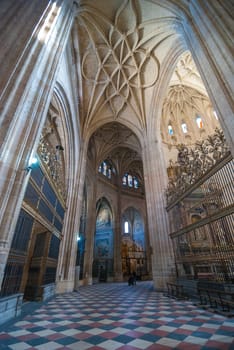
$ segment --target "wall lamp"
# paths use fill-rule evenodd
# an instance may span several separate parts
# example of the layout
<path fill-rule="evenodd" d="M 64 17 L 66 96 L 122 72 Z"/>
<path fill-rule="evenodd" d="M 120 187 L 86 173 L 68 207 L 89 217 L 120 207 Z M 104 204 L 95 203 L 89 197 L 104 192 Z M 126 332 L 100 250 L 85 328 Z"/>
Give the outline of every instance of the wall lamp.
<path fill-rule="evenodd" d="M 35 156 L 31 156 L 29 159 L 28 164 L 26 168 L 27 173 L 28 172 L 34 168 L 36 168 L 38 165 L 38 158 Z"/>

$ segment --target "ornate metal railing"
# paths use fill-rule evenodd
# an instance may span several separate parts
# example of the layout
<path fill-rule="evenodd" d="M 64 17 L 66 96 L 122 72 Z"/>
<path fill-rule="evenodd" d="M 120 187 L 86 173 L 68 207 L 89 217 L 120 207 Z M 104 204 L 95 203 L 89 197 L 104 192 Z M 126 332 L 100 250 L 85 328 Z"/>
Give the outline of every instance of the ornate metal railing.
<path fill-rule="evenodd" d="M 203 141 L 197 145 L 196 151 L 187 149 L 183 146 L 179 146 L 178 160 L 175 169 L 172 173 L 171 182 L 173 186 L 167 193 L 168 204 L 167 209 L 170 221 L 170 236 L 172 239 L 174 249 L 177 271 L 179 277 L 195 278 L 206 278 L 221 282 L 234 282 L 234 161 L 225 143 L 223 135 L 220 131 L 216 130 L 214 136 L 210 137 L 207 142 Z M 179 177 L 183 178 L 184 184 L 182 181 Z"/>

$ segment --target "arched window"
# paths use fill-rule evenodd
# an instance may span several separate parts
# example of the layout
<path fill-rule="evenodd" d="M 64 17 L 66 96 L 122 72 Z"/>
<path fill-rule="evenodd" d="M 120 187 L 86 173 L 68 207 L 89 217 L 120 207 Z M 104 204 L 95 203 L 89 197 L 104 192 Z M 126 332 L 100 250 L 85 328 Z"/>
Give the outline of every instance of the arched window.
<path fill-rule="evenodd" d="M 139 183 L 137 178 L 136 177 L 135 175 L 133 178 L 133 184 L 135 189 L 137 189 L 139 187 Z"/>
<path fill-rule="evenodd" d="M 107 176 L 107 166 L 106 162 L 103 162 L 103 175 Z"/>
<path fill-rule="evenodd" d="M 123 186 L 131 188 L 138 189 L 139 187 L 139 181 L 137 177 L 135 176 L 130 175 L 132 174 L 126 173 L 122 178 L 122 182 Z"/>
<path fill-rule="evenodd" d="M 124 232 L 125 234 L 129 233 L 129 223 L 130 222 L 126 221 L 124 223 Z"/>
<path fill-rule="evenodd" d="M 133 181 L 132 175 L 128 175 L 128 185 L 129 187 L 133 187 L 133 182 L 132 179 Z"/>
<path fill-rule="evenodd" d="M 103 174 L 105 176 L 110 179 L 112 178 L 112 174 L 116 174 L 116 172 L 114 168 L 111 163 L 107 160 L 104 161 L 100 164 L 98 168 L 98 172 Z"/>
<path fill-rule="evenodd" d="M 173 135 L 174 133 L 172 126 L 169 124 L 168 127 L 168 131 L 169 135 Z"/>
<path fill-rule="evenodd" d="M 202 119 L 198 114 L 196 117 L 196 121 L 198 128 L 202 129 L 201 128 L 203 127 L 203 123 Z"/>
<path fill-rule="evenodd" d="M 187 125 L 185 122 L 182 122 L 181 126 L 183 133 L 187 133 L 188 132 Z"/>
<path fill-rule="evenodd" d="M 129 175 L 125 174 L 122 179 L 122 184 L 125 186 L 127 186 L 127 180 L 128 176 Z"/>

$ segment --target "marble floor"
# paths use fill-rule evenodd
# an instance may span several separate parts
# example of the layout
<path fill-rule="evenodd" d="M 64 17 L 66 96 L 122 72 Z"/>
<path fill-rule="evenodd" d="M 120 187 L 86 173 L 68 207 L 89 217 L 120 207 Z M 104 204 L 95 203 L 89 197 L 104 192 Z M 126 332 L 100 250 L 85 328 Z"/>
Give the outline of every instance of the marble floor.
<path fill-rule="evenodd" d="M 125 283 L 105 283 L 80 287 L 78 292 L 57 296 L 44 303 L 28 303 L 26 312 L 24 311 L 20 317 L 0 327 L 0 349 L 23 350 L 31 350 L 35 349 L 46 350 L 60 350 L 64 349 L 77 350 L 137 350 L 141 349 L 154 350 L 168 350 L 172 349 L 183 350 L 229 350 L 234 349 L 234 318 L 229 318 L 203 310 L 193 305 L 192 301 L 180 301 L 168 298 L 162 294 L 154 291 L 152 282 L 138 282 L 136 286 L 129 286 Z"/>

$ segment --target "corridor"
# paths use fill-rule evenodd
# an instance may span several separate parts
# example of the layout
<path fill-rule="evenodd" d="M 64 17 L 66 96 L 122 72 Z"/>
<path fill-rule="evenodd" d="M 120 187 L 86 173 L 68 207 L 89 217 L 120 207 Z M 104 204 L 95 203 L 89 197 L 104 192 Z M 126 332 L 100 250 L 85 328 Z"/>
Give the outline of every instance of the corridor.
<path fill-rule="evenodd" d="M 234 349 L 234 319 L 207 312 L 194 306 L 190 301 L 177 301 L 166 297 L 154 291 L 152 282 L 140 282 L 135 286 L 129 286 L 125 283 L 106 283 L 80 287 L 79 291 L 64 295 L 60 295 L 44 303 L 31 304 L 30 314 L 24 314 L 15 321 L 0 327 L 0 349 L 25 350 L 39 349 L 44 350 L 60 350 L 64 349 L 81 350 L 137 350 L 141 349 L 154 350 L 168 350 L 172 349 L 183 350 L 229 350 Z"/>

